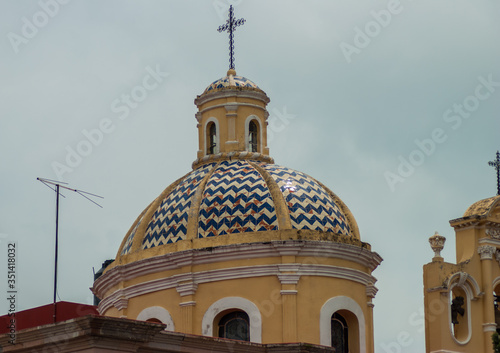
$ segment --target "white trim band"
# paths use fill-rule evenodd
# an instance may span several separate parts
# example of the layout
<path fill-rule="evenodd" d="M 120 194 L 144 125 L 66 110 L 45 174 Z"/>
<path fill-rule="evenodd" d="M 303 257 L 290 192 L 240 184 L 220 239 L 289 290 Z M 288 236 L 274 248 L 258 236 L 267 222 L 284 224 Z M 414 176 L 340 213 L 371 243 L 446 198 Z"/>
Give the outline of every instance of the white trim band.
<path fill-rule="evenodd" d="M 316 258 L 321 257 L 334 258 L 352 261 L 368 268 L 371 272 L 381 263 L 382 259 L 378 254 L 354 245 L 333 242 L 317 241 L 305 241 L 295 240 L 293 241 L 273 241 L 266 243 L 237 244 L 217 247 L 213 248 L 193 249 L 161 255 L 140 260 L 120 266 L 115 267 L 106 272 L 94 282 L 92 290 L 99 298 L 103 298 L 106 293 L 121 282 L 149 274 L 181 268 L 185 266 L 190 266 L 235 260 L 282 256 L 291 252 L 296 256 Z M 289 272 L 296 272 L 292 268 Z"/>
<path fill-rule="evenodd" d="M 297 269 L 297 264 L 292 263 L 290 264 L 282 264 L 251 266 L 204 271 L 193 273 L 191 272 L 145 282 L 130 286 L 126 288 L 120 289 L 108 296 L 99 303 L 99 312 L 103 313 L 117 301 L 121 298 L 130 298 L 158 291 L 177 287 L 179 282 L 192 281 L 197 286 L 200 284 L 226 280 L 267 276 L 283 276 L 282 271 L 287 271 L 287 269 Z M 295 276 L 315 276 L 346 279 L 367 286 L 371 286 L 377 281 L 374 277 L 358 270 L 336 266 L 307 264 L 301 264 Z"/>

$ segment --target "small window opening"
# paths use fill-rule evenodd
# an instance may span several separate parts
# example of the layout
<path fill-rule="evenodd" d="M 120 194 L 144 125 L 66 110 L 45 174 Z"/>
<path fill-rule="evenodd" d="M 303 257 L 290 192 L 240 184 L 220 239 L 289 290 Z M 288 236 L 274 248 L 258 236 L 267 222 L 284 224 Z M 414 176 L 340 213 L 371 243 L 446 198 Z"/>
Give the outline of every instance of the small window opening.
<path fill-rule="evenodd" d="M 208 125 L 207 134 L 208 134 L 207 139 L 207 153 L 210 154 L 215 154 L 217 150 L 217 135 L 216 126 L 214 122 L 210 122 Z"/>
<path fill-rule="evenodd" d="M 347 323 L 344 317 L 337 313 L 333 313 L 331 320 L 331 334 L 332 340 L 331 345 L 335 348 L 335 352 L 342 353 L 349 353 L 348 342 L 348 328 Z"/>
<path fill-rule="evenodd" d="M 244 312 L 240 311 L 236 311 L 225 315 L 219 320 L 218 329 L 218 337 L 225 338 L 244 341 L 250 341 L 249 316 Z"/>
<path fill-rule="evenodd" d="M 257 125 L 253 119 L 249 124 L 249 139 L 248 137 L 249 145 L 249 151 L 252 152 L 258 152 L 258 129 Z"/>

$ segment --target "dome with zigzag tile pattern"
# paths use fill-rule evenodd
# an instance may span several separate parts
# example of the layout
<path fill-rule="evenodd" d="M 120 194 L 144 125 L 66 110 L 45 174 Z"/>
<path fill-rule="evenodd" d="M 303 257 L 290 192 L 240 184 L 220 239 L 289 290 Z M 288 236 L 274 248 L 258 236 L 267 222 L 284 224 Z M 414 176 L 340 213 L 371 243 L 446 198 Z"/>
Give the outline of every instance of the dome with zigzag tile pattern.
<path fill-rule="evenodd" d="M 136 220 L 121 243 L 117 255 L 118 262 L 132 262 L 159 255 L 193 249 L 209 248 L 232 244 L 254 244 L 259 242 L 280 241 L 292 239 L 311 239 L 361 244 L 358 227 L 352 213 L 339 197 L 318 181 L 304 173 L 274 164 L 274 160 L 269 155 L 267 136 L 268 113 L 266 109 L 269 98 L 255 83 L 241 76 L 237 76 L 235 69 L 230 69 L 225 77 L 212 83 L 195 101 L 198 110 L 196 116 L 199 140 L 197 158 L 193 163 L 193 170 L 170 185 L 146 208 Z"/>
<path fill-rule="evenodd" d="M 204 90 L 203 94 L 224 90 L 231 89 L 249 90 L 262 91 L 255 83 L 248 79 L 242 76 L 238 76 L 235 70 L 230 69 L 225 77 L 223 77 L 213 82 Z"/>
<path fill-rule="evenodd" d="M 249 233 L 257 234 L 261 232 L 277 231 L 285 229 L 312 230 L 352 237 L 359 239 L 356 222 L 346 205 L 330 190 L 308 175 L 285 167 L 252 160 L 226 160 L 205 164 L 200 166 L 171 185 L 140 215 L 123 241 L 118 256 L 188 240 L 228 236 Z"/>

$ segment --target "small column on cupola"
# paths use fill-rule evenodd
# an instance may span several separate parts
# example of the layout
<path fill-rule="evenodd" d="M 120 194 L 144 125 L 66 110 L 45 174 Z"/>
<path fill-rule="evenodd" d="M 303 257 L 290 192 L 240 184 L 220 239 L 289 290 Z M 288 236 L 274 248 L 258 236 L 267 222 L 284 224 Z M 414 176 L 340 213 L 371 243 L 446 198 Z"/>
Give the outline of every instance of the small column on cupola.
<path fill-rule="evenodd" d="M 238 139 L 236 133 L 236 125 L 238 105 L 235 103 L 230 103 L 223 106 L 226 110 L 227 131 L 227 135 L 228 139 L 225 143 L 227 147 L 226 150 L 229 151 L 233 151 L 238 149 Z M 236 72 L 234 69 L 231 69 L 226 73 L 229 78 L 236 76 Z"/>

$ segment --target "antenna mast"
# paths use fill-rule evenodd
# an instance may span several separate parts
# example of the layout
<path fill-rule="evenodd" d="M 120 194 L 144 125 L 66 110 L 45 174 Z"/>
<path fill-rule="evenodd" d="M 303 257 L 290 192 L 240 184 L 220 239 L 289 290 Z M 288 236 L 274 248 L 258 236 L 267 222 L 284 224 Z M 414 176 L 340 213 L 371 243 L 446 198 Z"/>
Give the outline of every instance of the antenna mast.
<path fill-rule="evenodd" d="M 58 241 L 59 207 L 59 196 L 66 197 L 60 193 L 60 188 L 75 192 L 79 194 L 93 203 L 102 208 L 103 207 L 85 195 L 86 194 L 90 196 L 100 198 L 102 199 L 104 197 L 97 195 L 93 194 L 80 190 L 69 188 L 66 183 L 60 182 L 54 180 L 43 178 L 37 178 L 37 180 L 41 182 L 45 185 L 51 189 L 56 192 L 56 217 L 55 240 L 55 250 L 54 273 L 54 282 L 53 305 L 53 322 L 56 323 L 56 317 L 57 313 L 56 309 L 57 293 L 57 281 L 58 259 Z"/>

